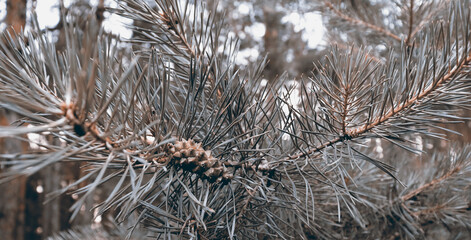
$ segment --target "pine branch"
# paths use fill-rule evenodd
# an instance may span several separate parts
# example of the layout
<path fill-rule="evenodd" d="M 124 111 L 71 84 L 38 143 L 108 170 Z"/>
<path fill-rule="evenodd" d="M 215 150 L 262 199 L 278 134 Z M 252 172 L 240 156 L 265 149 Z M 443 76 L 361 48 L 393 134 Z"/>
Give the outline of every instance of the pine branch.
<path fill-rule="evenodd" d="M 461 60 L 459 64 L 450 70 L 446 75 L 439 79 L 433 82 L 436 84 L 430 86 L 417 95 L 391 110 L 387 113 L 381 117 L 362 127 L 355 129 L 350 130 L 347 135 L 353 138 L 362 134 L 385 122 L 413 105 L 418 103 L 422 99 L 426 97 L 431 94 L 438 89 L 441 85 L 446 83 L 457 76 L 457 75 L 461 73 L 462 69 L 471 61 L 471 55 L 468 55 L 465 59 Z"/>
<path fill-rule="evenodd" d="M 400 37 L 385 29 L 370 23 L 368 23 L 358 19 L 356 19 L 347 15 L 346 15 L 339 10 L 334 7 L 331 2 L 324 1 L 325 5 L 335 13 L 336 15 L 350 23 L 355 25 L 359 25 L 367 28 L 372 30 L 389 37 L 399 42 L 402 42 L 402 39 Z"/>
<path fill-rule="evenodd" d="M 401 201 L 405 202 L 416 196 L 422 192 L 431 188 L 432 188 L 451 177 L 460 172 L 461 168 L 460 166 L 456 166 L 456 167 L 452 169 L 438 179 L 434 179 L 431 181 L 411 191 L 407 194 L 400 197 Z"/>
<path fill-rule="evenodd" d="M 468 55 L 458 60 L 455 66 L 449 68 L 447 73 L 439 78 L 431 80 L 431 84 L 422 88 L 423 84 L 419 85 L 422 89 L 413 96 L 408 96 L 405 100 L 400 103 L 392 103 L 392 108 L 385 113 L 381 112 L 380 116 L 373 118 L 368 117 L 368 121 L 363 126 L 347 129 L 339 136 L 322 143 L 313 148 L 304 151 L 290 156 L 285 159 L 286 160 L 302 158 L 344 141 L 355 139 L 388 121 L 398 117 L 416 105 L 420 105 L 422 100 L 433 94 L 434 94 L 440 90 L 442 86 L 457 78 L 464 70 L 471 60 L 471 55 L 467 53 Z M 344 112 L 342 119 L 348 114 Z M 464 43 L 466 47 L 469 43 Z M 343 92 L 348 91 L 345 88 Z M 456 54 L 457 58 L 460 54 Z M 342 120 L 343 124 L 346 121 Z"/>
<path fill-rule="evenodd" d="M 408 39 L 414 39 L 414 38 L 418 32 L 422 30 L 424 27 L 425 26 L 431 22 L 434 17 L 447 6 L 449 6 L 450 0 L 446 0 L 442 1 L 439 1 L 440 5 L 436 6 L 429 6 L 425 7 L 428 8 L 433 9 L 424 17 L 423 17 L 419 24 L 418 24 L 410 34 L 410 38 Z"/>

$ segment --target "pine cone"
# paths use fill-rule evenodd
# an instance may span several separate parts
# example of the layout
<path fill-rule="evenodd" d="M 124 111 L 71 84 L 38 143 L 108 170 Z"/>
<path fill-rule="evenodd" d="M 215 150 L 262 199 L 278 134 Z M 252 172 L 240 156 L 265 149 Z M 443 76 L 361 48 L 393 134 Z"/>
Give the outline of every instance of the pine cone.
<path fill-rule="evenodd" d="M 212 156 L 211 151 L 202 149 L 201 143 L 195 143 L 192 139 L 188 140 L 184 139 L 180 141 L 177 141 L 173 144 L 168 144 L 164 150 L 170 159 L 170 162 L 186 171 L 189 171 L 199 175 L 204 179 L 206 179 L 211 182 L 228 182 L 233 176 L 217 159 Z"/>

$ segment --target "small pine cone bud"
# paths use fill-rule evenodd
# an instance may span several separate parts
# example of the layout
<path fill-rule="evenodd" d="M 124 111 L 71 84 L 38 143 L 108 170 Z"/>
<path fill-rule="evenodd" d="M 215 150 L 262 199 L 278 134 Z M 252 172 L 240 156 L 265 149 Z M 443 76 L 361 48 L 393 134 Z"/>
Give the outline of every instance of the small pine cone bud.
<path fill-rule="evenodd" d="M 183 147 L 182 142 L 181 141 L 177 141 L 174 145 L 174 147 L 176 150 L 177 151 L 181 150 Z"/>
<path fill-rule="evenodd" d="M 210 178 L 214 176 L 214 174 L 215 170 L 212 168 L 210 169 L 209 169 L 204 172 L 204 176 L 208 178 Z"/>
<path fill-rule="evenodd" d="M 200 161 L 204 160 L 205 158 L 204 151 L 200 149 L 197 149 L 194 156 Z"/>
<path fill-rule="evenodd" d="M 183 166 L 188 166 L 189 164 L 189 159 L 187 158 L 184 158 L 180 159 L 180 160 L 179 164 Z"/>
<path fill-rule="evenodd" d="M 198 163 L 198 159 L 194 157 L 190 157 L 186 159 L 189 159 L 187 160 L 189 165 L 197 165 Z"/>
<path fill-rule="evenodd" d="M 206 159 L 212 158 L 211 157 L 211 152 L 212 151 L 208 150 L 204 152 L 205 158 Z"/>
<path fill-rule="evenodd" d="M 223 169 L 224 168 L 220 167 L 213 168 L 215 167 L 211 168 L 204 172 L 204 175 L 208 177 L 208 178 L 212 178 L 220 176 L 223 171 Z"/>
<path fill-rule="evenodd" d="M 188 148 L 189 155 L 187 156 L 191 157 L 195 157 L 196 156 L 196 152 L 197 152 L 194 148 L 190 148 L 189 150 Z"/>
<path fill-rule="evenodd" d="M 217 159 L 213 158 L 211 158 L 200 162 L 200 164 L 199 164 L 202 168 L 206 169 L 210 169 L 211 168 L 217 163 Z"/>
<path fill-rule="evenodd" d="M 192 139 L 187 140 L 183 139 L 181 141 L 177 141 L 164 147 L 168 157 L 167 161 L 171 161 L 185 171 L 188 171 L 199 175 L 200 179 L 205 179 L 212 183 L 217 182 L 222 182 L 227 183 L 234 177 L 212 154 L 211 150 L 204 150 L 201 143 L 194 142 Z"/>
<path fill-rule="evenodd" d="M 184 149 L 180 151 L 182 153 L 182 157 L 191 157 L 192 156 L 191 153 L 190 149 Z"/>
<path fill-rule="evenodd" d="M 176 152 L 173 154 L 173 158 L 177 159 L 177 160 L 182 158 L 182 156 L 181 152 Z"/>
<path fill-rule="evenodd" d="M 173 145 L 169 145 L 168 152 L 170 154 L 174 154 L 175 152 L 175 147 Z"/>
<path fill-rule="evenodd" d="M 181 143 L 181 147 L 182 145 L 181 149 L 185 149 L 188 148 L 188 141 L 187 141 L 183 139 Z"/>

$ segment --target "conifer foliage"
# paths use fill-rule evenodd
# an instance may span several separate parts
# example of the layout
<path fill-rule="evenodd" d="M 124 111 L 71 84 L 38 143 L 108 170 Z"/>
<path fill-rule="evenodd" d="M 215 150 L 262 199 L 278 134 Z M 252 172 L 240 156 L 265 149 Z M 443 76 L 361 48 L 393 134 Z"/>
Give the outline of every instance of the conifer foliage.
<path fill-rule="evenodd" d="M 224 35 L 224 20 L 217 7 L 198 1 L 158 0 L 153 8 L 142 1 L 124 0 L 115 11 L 126 18 L 146 23 L 134 29 L 138 36 L 125 43 L 134 46 L 131 53 L 119 47 L 122 43 L 107 34 L 90 18 L 85 27 L 72 24 L 74 16 L 63 13 L 66 47 L 63 51 L 56 51 L 51 35 L 39 29 L 37 21 L 31 30 L 20 36 L 2 35 L 0 43 L 0 107 L 16 113 L 22 117 L 14 126 L 0 127 L 0 137 L 13 137 L 38 145 L 26 153 L 0 155 L 1 164 L 9 170 L 2 173 L 0 181 L 4 183 L 20 175 L 30 175 L 53 163 L 80 162 L 84 172 L 82 178 L 53 195 L 74 192 L 80 196 L 71 209 L 73 218 L 96 189 L 111 182 L 114 186 L 106 200 L 98 206 L 99 212 L 114 211 L 118 223 L 136 218 L 133 227 L 125 229 L 128 237 L 145 230 L 150 238 L 237 239 L 291 239 L 390 238 L 411 239 L 429 237 L 433 226 L 447 226 L 457 238 L 469 236 L 471 226 L 471 147 L 450 148 L 449 154 L 430 153 L 418 172 L 413 170 L 414 160 L 404 158 L 411 151 L 416 156 L 424 153 L 409 139 L 418 135 L 428 138 L 442 138 L 443 122 L 458 122 L 457 108 L 470 106 L 470 10 L 469 1 L 408 1 L 397 5 L 398 13 L 388 26 L 383 19 L 358 14 L 369 7 L 351 0 L 349 12 L 344 9 L 347 3 L 319 2 L 317 6 L 333 29 L 330 37 L 352 44 L 332 46 L 328 55 L 313 66 L 313 78 L 299 80 L 295 86 L 286 83 L 286 75 L 262 84 L 265 60 L 242 71 L 234 64 L 239 42 Z M 379 157 L 374 151 L 376 139 L 387 143 L 399 153 L 394 157 Z M 388 49 L 378 48 L 377 42 L 388 44 Z M 350 29 L 364 32 L 361 37 Z"/>

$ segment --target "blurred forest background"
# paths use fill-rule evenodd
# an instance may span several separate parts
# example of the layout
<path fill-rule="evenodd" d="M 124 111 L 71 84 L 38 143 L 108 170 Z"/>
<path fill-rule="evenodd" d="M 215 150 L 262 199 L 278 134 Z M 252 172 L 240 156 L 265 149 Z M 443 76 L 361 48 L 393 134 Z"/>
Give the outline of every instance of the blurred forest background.
<path fill-rule="evenodd" d="M 306 79 L 316 73 L 313 66 L 334 45 L 340 49 L 354 49 L 366 48 L 377 62 L 385 61 L 388 48 L 401 48 L 400 39 L 406 35 L 398 22 L 404 20 L 400 14 L 394 15 L 392 9 L 407 10 L 409 1 L 363 1 L 349 0 L 335 1 L 335 6 L 328 1 L 262 0 L 221 0 L 218 7 L 228 27 L 224 29 L 229 35 L 240 39 L 239 67 L 250 66 L 267 55 L 269 62 L 264 72 L 266 84 L 284 74 L 294 83 L 302 79 Z M 99 216 L 91 209 L 106 198 L 107 192 L 111 191 L 113 186 L 97 189 L 96 195 L 89 197 L 80 214 L 71 222 L 69 209 L 78 196 L 66 194 L 46 202 L 48 193 L 56 191 L 80 178 L 83 174 L 78 163 L 61 164 L 50 166 L 28 178 L 20 177 L 7 184 L 0 185 L 0 238 L 5 240 L 16 239 L 43 239 L 56 233 L 79 226 L 91 226 L 98 229 L 113 229 L 115 224 L 110 216 Z M 100 24 L 111 21 L 106 29 L 117 38 L 127 34 L 112 31 L 113 25 L 111 18 L 117 19 L 112 8 L 118 7 L 116 2 L 108 0 L 90 1 L 84 0 L 66 1 L 66 11 L 81 17 L 82 21 L 75 24 L 80 25 L 93 18 Z M 39 10 L 42 0 L 8 0 L 1 2 L 4 6 L 2 30 L 21 34 L 21 30 L 30 27 L 31 16 L 29 12 L 34 8 Z M 471 122 L 464 121 L 457 124 L 442 126 L 461 134 L 454 134 L 447 131 L 442 132 L 450 141 L 426 138 L 418 135 L 412 141 L 425 151 L 431 149 L 447 151 L 449 144 L 466 145 L 471 141 Z M 400 153 L 394 150 L 398 148 L 389 143 L 378 140 L 375 144 L 376 155 L 387 162 L 397 158 L 414 158 L 418 160 L 412 168 L 420 168 L 422 160 L 429 157 L 426 152 L 422 154 Z M 0 153 L 4 153 L 26 151 L 30 146 L 13 139 L 0 139 Z M 61 20 L 54 26 L 45 26 L 45 30 L 55 31 L 56 48 L 59 52 L 65 48 Z M 17 120 L 17 115 L 0 108 L 0 124 L 6 126 Z M 416 15 L 425 20 L 434 14 L 434 10 L 415 7 Z M 377 31 L 364 23 L 375 22 L 383 25 L 387 32 Z M 49 10 L 59 18 L 59 3 Z M 434 1 L 438 10 L 447 1 Z M 471 116 L 470 111 L 459 111 L 461 116 Z M 139 32 L 131 32 L 128 37 L 132 38 L 139 36 Z M 216 0 L 207 0 L 208 5 L 214 5 Z M 420 19 L 416 22 L 415 27 L 420 28 Z M 141 22 L 126 22 L 138 26 Z"/>

